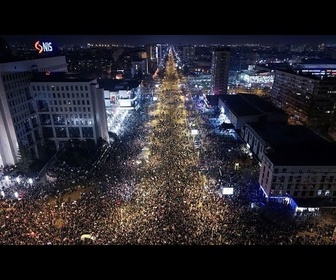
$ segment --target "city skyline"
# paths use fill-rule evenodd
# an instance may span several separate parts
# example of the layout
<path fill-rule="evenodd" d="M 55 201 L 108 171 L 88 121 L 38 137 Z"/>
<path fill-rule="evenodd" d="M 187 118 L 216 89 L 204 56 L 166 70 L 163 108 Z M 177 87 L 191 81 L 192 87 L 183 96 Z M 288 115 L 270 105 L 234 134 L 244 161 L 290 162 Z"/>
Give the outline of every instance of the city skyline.
<path fill-rule="evenodd" d="M 0 35 L 0 37 L 10 44 L 21 43 L 32 44 L 38 40 L 45 41 L 52 41 L 58 45 L 83 45 L 88 43 L 99 44 L 109 44 L 140 45 L 160 43 L 164 44 L 177 45 L 196 44 L 194 45 L 211 44 L 221 44 L 225 45 L 244 44 L 262 44 L 266 45 L 289 44 L 336 44 L 336 35 L 257 35 L 259 34 L 253 35 L 249 34 L 245 35 L 240 34 L 236 35 L 228 34 L 230 35 L 188 35 L 176 34 L 178 35 L 169 34 L 157 35 L 153 34 L 133 35 L 129 34 L 125 35 L 116 34 L 118 35 L 92 35 L 88 34 L 80 35 L 41 35 L 37 34 L 29 35 Z"/>

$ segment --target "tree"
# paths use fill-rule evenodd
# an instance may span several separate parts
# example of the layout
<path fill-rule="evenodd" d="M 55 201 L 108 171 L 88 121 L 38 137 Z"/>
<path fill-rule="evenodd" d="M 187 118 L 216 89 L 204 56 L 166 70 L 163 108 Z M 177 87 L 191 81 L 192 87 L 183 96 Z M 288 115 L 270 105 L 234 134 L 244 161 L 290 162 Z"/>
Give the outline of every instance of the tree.
<path fill-rule="evenodd" d="M 33 163 L 34 161 L 31 153 L 29 149 L 25 148 L 23 145 L 19 144 L 19 149 L 18 156 L 19 160 L 17 164 L 17 169 L 25 173 L 28 173 L 30 169 L 30 167 Z"/>
<path fill-rule="evenodd" d="M 47 138 L 43 140 L 42 149 L 40 149 L 39 154 L 39 158 L 43 161 L 47 161 L 53 157 L 57 151 L 56 147 L 55 142 Z"/>

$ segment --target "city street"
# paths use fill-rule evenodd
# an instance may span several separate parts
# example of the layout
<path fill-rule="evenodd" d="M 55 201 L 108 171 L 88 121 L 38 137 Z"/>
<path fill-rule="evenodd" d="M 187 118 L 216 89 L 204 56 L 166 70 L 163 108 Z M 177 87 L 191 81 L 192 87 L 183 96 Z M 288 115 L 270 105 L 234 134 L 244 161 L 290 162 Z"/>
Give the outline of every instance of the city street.
<path fill-rule="evenodd" d="M 22 199 L 8 199 L 2 197 L 0 223 L 1 228 L 0 245 L 81 245 L 85 244 L 100 245 L 282 245 L 335 244 L 333 232 L 335 225 L 331 222 L 320 227 L 318 216 L 303 215 L 295 218 L 287 205 L 271 204 L 264 207 L 260 200 L 259 187 L 256 183 L 259 170 L 257 162 L 242 147 L 243 142 L 232 132 L 220 133 L 219 126 L 221 122 L 226 120 L 224 116 L 217 117 L 204 114 L 181 90 L 179 73 L 175 66 L 172 50 L 169 54 L 163 78 L 153 94 L 153 98 L 143 103 L 143 107 L 124 116 L 114 142 L 102 145 L 100 154 L 94 160 L 93 166 L 71 169 L 64 162 L 54 168 L 56 182 L 38 183 L 32 182 Z"/>

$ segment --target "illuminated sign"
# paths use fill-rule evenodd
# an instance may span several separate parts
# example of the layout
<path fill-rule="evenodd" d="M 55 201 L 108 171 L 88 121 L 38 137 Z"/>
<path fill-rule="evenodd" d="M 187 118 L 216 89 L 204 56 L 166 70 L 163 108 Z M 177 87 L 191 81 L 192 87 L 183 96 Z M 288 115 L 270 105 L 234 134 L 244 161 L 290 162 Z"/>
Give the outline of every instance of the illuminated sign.
<path fill-rule="evenodd" d="M 34 47 L 35 45 L 35 49 L 38 50 L 38 53 L 46 52 L 50 52 L 53 51 L 52 43 L 50 42 L 44 42 L 36 41 Z"/>
<path fill-rule="evenodd" d="M 232 195 L 233 193 L 233 188 L 231 187 L 223 187 L 222 190 L 222 194 L 225 195 Z"/>

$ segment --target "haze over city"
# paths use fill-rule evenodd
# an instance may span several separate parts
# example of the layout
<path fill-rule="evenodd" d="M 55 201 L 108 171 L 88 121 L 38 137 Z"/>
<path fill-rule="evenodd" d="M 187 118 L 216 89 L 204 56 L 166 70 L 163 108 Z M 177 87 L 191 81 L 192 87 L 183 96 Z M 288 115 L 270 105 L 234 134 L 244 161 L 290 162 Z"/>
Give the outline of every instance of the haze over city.
<path fill-rule="evenodd" d="M 27 35 L 10 35 L 0 35 L 3 38 L 9 43 L 22 42 L 30 44 L 36 41 L 36 40 L 53 41 L 59 45 L 63 44 L 78 45 L 89 43 L 102 43 L 119 44 L 140 45 L 158 43 L 175 45 L 196 44 L 228 44 L 285 44 L 319 44 L 323 43 L 328 44 L 336 44 L 336 35 L 284 35 L 255 35 L 251 34 L 227 35 L 211 35 L 203 34 L 196 35 L 180 34 L 176 35 L 172 34 L 160 35 L 151 35 L 145 34 L 141 35 L 135 34 L 137 35 L 112 35 L 92 35 L 86 34 L 82 35 L 78 34 L 70 35 L 41 35 L 37 34 Z"/>

